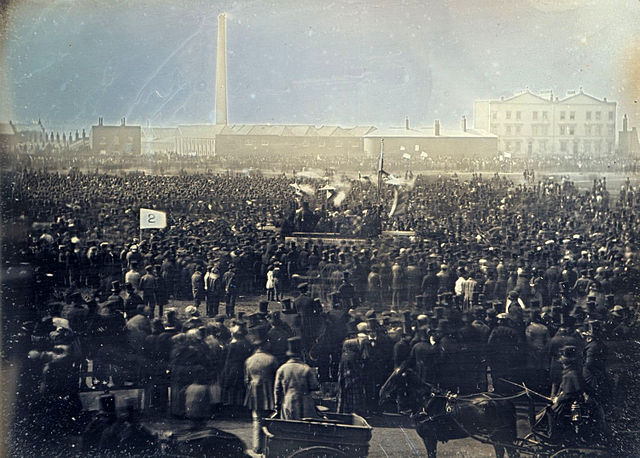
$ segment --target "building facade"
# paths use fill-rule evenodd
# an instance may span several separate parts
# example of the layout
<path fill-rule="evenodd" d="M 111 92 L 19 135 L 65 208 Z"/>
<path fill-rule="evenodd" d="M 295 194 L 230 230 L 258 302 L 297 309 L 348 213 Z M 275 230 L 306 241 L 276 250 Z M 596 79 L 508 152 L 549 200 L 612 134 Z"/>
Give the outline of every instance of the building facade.
<path fill-rule="evenodd" d="M 474 102 L 474 128 L 485 130 L 498 136 L 498 148 L 500 153 L 507 153 L 521 157 L 538 154 L 557 154 L 572 155 L 581 154 L 595 156 L 611 154 L 615 151 L 616 117 L 616 102 L 610 102 L 605 98 L 601 100 L 581 91 L 570 93 L 564 99 L 554 98 L 553 93 L 535 94 L 527 90 L 511 97 L 497 100 L 483 100 Z"/>
<path fill-rule="evenodd" d="M 105 153 L 109 154 L 113 153 L 136 154 L 141 154 L 141 126 L 127 126 L 123 117 L 119 126 L 111 126 L 103 124 L 103 118 L 99 118 L 98 124 L 91 127 L 90 138 L 91 151 L 94 153 Z"/>

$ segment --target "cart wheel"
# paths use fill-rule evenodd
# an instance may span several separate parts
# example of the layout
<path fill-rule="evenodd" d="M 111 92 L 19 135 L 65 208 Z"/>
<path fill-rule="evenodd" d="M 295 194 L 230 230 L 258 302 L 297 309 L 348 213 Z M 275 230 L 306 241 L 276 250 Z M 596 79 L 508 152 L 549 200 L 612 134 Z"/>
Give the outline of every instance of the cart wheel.
<path fill-rule="evenodd" d="M 315 446 L 298 450 L 286 458 L 346 458 L 347 456 L 345 453 L 338 449 L 330 447 L 319 446 Z"/>

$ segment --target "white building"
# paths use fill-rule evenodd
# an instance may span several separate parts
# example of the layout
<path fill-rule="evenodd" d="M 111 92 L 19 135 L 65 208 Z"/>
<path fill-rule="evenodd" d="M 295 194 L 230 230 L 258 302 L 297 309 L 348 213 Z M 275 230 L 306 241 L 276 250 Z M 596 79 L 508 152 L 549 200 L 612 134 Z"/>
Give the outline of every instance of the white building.
<path fill-rule="evenodd" d="M 474 102 L 474 127 L 496 134 L 499 139 L 498 148 L 500 153 L 508 152 L 516 156 L 523 156 L 541 153 L 551 153 L 603 155 L 615 152 L 616 114 L 616 102 L 612 102 L 585 94 L 582 90 L 569 92 L 564 99 L 554 98 L 551 92 L 544 94 L 535 94 L 527 90 L 511 97 L 494 100 L 482 100 Z"/>

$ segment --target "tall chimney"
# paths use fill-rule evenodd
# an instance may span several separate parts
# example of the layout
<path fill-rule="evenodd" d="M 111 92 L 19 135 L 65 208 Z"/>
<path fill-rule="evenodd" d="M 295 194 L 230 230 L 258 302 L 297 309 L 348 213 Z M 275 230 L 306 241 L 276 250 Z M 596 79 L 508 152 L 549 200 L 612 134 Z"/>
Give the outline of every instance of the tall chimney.
<path fill-rule="evenodd" d="M 408 130 L 410 129 L 409 122 L 409 118 L 407 117 L 409 116 L 405 117 L 405 129 Z"/>
<path fill-rule="evenodd" d="M 440 124 L 439 120 L 435 120 L 434 127 L 434 135 L 436 136 L 440 136 Z"/>
<path fill-rule="evenodd" d="M 216 112 L 216 124 L 221 125 L 227 125 L 227 70 L 226 47 L 226 16 L 224 12 L 218 15 L 217 57 L 216 72 L 216 92 L 215 96 Z"/>
<path fill-rule="evenodd" d="M 467 122 L 466 117 L 467 116 L 463 115 L 461 121 L 461 128 L 463 132 L 467 132 Z"/>
<path fill-rule="evenodd" d="M 623 132 L 627 132 L 628 128 L 628 118 L 626 113 L 623 117 Z"/>

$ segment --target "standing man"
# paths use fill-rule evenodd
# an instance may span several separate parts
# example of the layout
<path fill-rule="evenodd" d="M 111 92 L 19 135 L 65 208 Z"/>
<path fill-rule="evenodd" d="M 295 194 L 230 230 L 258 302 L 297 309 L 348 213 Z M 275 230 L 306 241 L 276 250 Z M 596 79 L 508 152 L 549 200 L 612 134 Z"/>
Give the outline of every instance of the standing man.
<path fill-rule="evenodd" d="M 223 290 L 222 285 L 222 279 L 220 276 L 218 267 L 212 267 L 205 281 L 206 297 L 206 312 L 208 317 L 214 317 L 218 315 L 219 305 L 222 295 Z"/>
<path fill-rule="evenodd" d="M 266 350 L 266 337 L 268 326 L 261 326 L 258 331 L 257 335 L 254 339 L 254 343 L 257 347 L 253 354 L 245 361 L 245 382 L 247 389 L 245 400 L 245 406 L 251 409 L 253 421 L 253 449 L 255 453 L 260 454 L 262 453 L 264 441 L 264 433 L 262 432 L 263 420 L 267 417 L 269 412 L 274 410 L 275 406 L 274 397 L 274 385 L 276 372 L 278 368 L 278 362 L 276 358 Z"/>
<path fill-rule="evenodd" d="M 140 282 L 140 289 L 142 293 L 142 297 L 144 305 L 149 308 L 150 319 L 154 317 L 156 302 L 157 282 L 156 278 L 153 274 L 153 266 L 149 265 L 145 268 L 146 273 L 141 277 Z"/>
<path fill-rule="evenodd" d="M 288 348 L 287 355 L 290 359 L 278 369 L 276 373 L 274 393 L 276 412 L 275 416 L 279 413 L 281 419 L 290 420 L 297 420 L 317 416 L 311 392 L 319 390 L 319 384 L 316 376 L 311 367 L 302 361 L 302 340 L 298 337 L 288 338 Z"/>
<path fill-rule="evenodd" d="M 308 283 L 301 283 L 298 287 L 300 294 L 294 301 L 294 308 L 301 317 L 301 330 L 303 347 L 306 354 L 310 350 L 311 346 L 314 342 L 322 309 L 321 305 L 313 300 L 308 293 Z"/>
<path fill-rule="evenodd" d="M 199 307 L 201 302 L 204 297 L 204 280 L 202 272 L 202 267 L 198 265 L 195 269 L 195 272 L 192 274 L 191 279 L 192 294 L 194 302 L 195 307 Z"/>
<path fill-rule="evenodd" d="M 226 315 L 230 318 L 235 315 L 235 306 L 237 298 L 238 292 L 238 285 L 236 272 L 236 268 L 232 267 L 231 269 L 226 272 L 223 277 L 222 282 L 224 287 L 226 308 Z"/>

